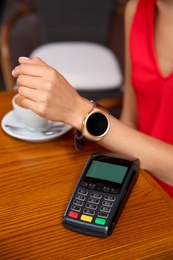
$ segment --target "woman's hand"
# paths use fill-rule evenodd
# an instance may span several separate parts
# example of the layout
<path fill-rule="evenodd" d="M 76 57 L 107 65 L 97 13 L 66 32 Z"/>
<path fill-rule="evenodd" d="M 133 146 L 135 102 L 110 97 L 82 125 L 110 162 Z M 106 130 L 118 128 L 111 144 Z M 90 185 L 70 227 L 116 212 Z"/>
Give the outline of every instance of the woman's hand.
<path fill-rule="evenodd" d="M 41 116 L 54 121 L 61 121 L 65 123 L 70 124 L 74 127 L 79 130 L 81 129 L 82 121 L 86 113 L 91 109 L 92 105 L 89 101 L 79 96 L 79 95 L 76 91 L 60 73 L 53 68 L 48 65 L 38 58 L 30 58 L 20 57 L 19 60 L 20 65 L 13 70 L 12 75 L 17 78 L 17 84 L 19 87 L 18 93 L 24 96 L 23 104 Z"/>

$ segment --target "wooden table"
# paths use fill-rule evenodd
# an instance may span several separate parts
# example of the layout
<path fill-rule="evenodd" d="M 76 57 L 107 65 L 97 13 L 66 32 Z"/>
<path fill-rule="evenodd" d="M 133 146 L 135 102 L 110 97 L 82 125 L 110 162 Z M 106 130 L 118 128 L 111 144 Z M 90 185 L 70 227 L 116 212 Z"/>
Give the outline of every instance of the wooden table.
<path fill-rule="evenodd" d="M 33 260 L 80 259 L 95 260 L 124 259 L 128 260 L 133 259 L 173 259 L 173 202 L 167 195 L 145 171 L 141 170 L 139 178 L 112 235 L 107 238 L 101 238 L 91 237 L 73 232 L 65 228 L 62 224 L 63 215 L 69 199 L 80 173 L 90 153 L 100 150 L 100 147 L 96 145 L 88 145 L 85 152 L 80 153 L 75 150 L 73 144 L 73 131 L 55 140 L 46 143 L 31 143 L 19 140 L 9 136 L 0 129 L 0 260 L 35 259 Z M 15 92 L 0 93 L 0 120 L 11 108 L 11 99 Z"/>

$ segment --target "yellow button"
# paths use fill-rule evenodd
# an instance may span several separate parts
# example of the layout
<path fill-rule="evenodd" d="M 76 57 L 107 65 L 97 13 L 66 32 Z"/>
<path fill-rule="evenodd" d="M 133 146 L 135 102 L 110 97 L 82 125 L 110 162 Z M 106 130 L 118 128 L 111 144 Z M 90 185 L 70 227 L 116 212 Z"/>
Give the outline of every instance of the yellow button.
<path fill-rule="evenodd" d="M 93 217 L 89 216 L 83 214 L 83 216 L 82 214 L 80 219 L 87 222 L 92 222 Z"/>

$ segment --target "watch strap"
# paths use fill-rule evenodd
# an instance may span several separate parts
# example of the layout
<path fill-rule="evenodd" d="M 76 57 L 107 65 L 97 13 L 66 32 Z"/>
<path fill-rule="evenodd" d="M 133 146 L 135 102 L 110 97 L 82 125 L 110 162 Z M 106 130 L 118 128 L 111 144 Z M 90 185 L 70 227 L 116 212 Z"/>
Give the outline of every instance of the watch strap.
<path fill-rule="evenodd" d="M 81 152 L 84 151 L 85 145 L 88 140 L 85 138 L 79 130 L 77 130 L 75 131 L 74 140 L 74 145 L 76 149 L 76 150 Z"/>

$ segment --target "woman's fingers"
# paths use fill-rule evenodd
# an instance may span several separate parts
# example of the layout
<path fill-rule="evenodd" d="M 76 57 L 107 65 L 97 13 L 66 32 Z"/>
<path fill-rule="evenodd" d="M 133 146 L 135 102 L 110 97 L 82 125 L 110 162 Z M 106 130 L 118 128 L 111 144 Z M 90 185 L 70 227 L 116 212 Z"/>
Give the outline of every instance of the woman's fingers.
<path fill-rule="evenodd" d="M 29 64 L 24 63 L 22 64 L 21 64 L 15 67 L 13 71 L 12 70 L 12 75 L 17 78 L 19 75 L 23 75 L 38 76 L 42 76 L 44 73 L 45 67 L 47 66 L 43 65 L 32 64 L 28 63 Z"/>
<path fill-rule="evenodd" d="M 18 76 L 23 74 L 24 75 L 40 76 L 44 75 L 46 69 L 46 72 L 50 66 L 49 66 L 39 58 L 30 58 L 20 57 L 19 60 L 20 65 L 16 66 L 12 72 L 12 74 L 14 77 L 18 77 Z"/>
<path fill-rule="evenodd" d="M 37 57 L 30 58 L 26 57 L 19 57 L 18 61 L 19 61 L 20 64 L 25 63 L 35 64 L 42 65 L 46 65 L 46 63 L 44 61 Z"/>

